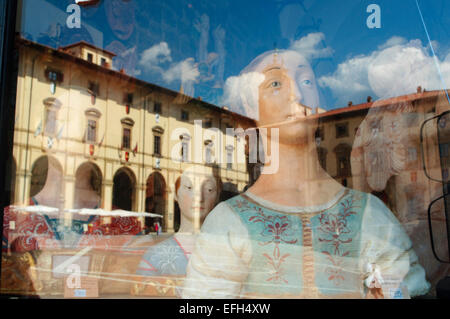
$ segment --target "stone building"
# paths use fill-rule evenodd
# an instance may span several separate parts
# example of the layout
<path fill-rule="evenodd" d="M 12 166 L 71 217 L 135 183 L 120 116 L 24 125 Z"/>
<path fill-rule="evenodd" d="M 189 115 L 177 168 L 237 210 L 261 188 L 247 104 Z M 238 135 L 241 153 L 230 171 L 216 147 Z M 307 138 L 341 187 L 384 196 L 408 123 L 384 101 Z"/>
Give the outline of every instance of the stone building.
<path fill-rule="evenodd" d="M 45 184 L 49 157 L 60 172 L 60 193 L 56 195 L 65 209 L 81 208 L 83 186 L 79 176 L 89 175 L 91 187 L 100 197 L 99 206 L 106 210 L 118 208 L 130 211 L 159 213 L 164 216 L 162 225 L 165 231 L 174 232 L 179 217 L 174 198 L 174 182 L 189 165 L 213 165 L 223 184 L 224 195 L 228 196 L 242 190 L 250 182 L 245 161 L 237 161 L 244 155 L 243 139 L 226 133 L 226 127 L 246 128 L 252 125 L 251 120 L 222 108 L 168 89 L 131 77 L 124 72 L 111 69 L 115 54 L 83 42 L 56 49 L 20 38 L 16 41 L 19 48 L 19 60 L 13 149 L 11 195 L 13 203 L 27 205 L 29 201 Z"/>

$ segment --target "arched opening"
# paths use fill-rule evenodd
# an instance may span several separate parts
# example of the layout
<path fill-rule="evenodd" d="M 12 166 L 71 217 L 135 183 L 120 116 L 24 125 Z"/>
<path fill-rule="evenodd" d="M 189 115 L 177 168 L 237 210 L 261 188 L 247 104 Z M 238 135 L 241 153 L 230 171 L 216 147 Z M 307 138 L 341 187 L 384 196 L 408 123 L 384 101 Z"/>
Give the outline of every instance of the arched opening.
<path fill-rule="evenodd" d="M 30 184 L 30 197 L 33 197 L 40 193 L 44 199 L 48 199 L 47 206 L 50 201 L 58 201 L 62 198 L 63 192 L 63 171 L 61 165 L 55 158 L 45 155 L 36 160 L 32 167 Z M 46 203 L 40 203 L 44 205 Z"/>
<path fill-rule="evenodd" d="M 346 143 L 342 143 L 333 148 L 336 155 L 336 178 L 342 185 L 346 187 L 351 185 L 348 185 L 348 181 L 351 177 L 351 171 L 350 158 L 352 147 Z"/>
<path fill-rule="evenodd" d="M 99 168 L 96 164 L 89 162 L 84 163 L 77 169 L 75 177 L 74 207 L 75 209 L 84 208 L 97 208 L 101 205 L 102 185 L 102 176 L 101 172 Z"/>
<path fill-rule="evenodd" d="M 136 179 L 132 171 L 127 168 L 121 168 L 115 173 L 113 180 L 113 192 L 112 209 L 121 209 L 125 210 L 132 211 L 134 206 L 135 200 L 135 191 Z"/>
<path fill-rule="evenodd" d="M 158 172 L 153 172 L 148 178 L 146 184 L 146 202 L 145 208 L 146 212 L 158 214 L 164 216 L 166 211 L 166 203 L 167 199 L 166 188 L 166 183 L 163 176 Z M 145 222 L 147 229 L 152 229 L 154 223 L 159 221 L 163 230 L 166 230 L 165 219 L 163 218 L 154 218 L 150 217 L 146 218 L 146 222 Z"/>

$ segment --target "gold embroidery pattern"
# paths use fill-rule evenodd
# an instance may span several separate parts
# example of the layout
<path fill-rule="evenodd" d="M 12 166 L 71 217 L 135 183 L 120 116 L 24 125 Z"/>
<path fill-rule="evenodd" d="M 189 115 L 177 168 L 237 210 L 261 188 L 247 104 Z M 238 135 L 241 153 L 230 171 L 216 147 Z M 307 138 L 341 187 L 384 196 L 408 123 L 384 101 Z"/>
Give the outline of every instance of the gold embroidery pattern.
<path fill-rule="evenodd" d="M 314 253 L 312 243 L 312 231 L 310 221 L 310 217 L 304 214 L 300 214 L 299 216 L 302 222 L 303 236 L 303 265 L 302 263 L 303 271 L 303 286 L 304 292 L 308 298 L 319 298 L 319 294 L 315 282 L 314 257 Z"/>

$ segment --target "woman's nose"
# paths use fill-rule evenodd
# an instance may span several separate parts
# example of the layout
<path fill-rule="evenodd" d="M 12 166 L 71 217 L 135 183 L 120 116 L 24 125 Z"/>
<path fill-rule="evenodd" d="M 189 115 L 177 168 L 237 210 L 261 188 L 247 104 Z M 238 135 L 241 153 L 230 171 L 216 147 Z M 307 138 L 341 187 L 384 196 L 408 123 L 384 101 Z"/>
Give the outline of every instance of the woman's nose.
<path fill-rule="evenodd" d="M 293 81 L 291 81 L 290 100 L 291 101 L 290 106 L 290 113 L 293 114 L 300 113 L 304 111 L 302 105 L 301 105 L 303 98 L 302 94 L 296 83 Z"/>
<path fill-rule="evenodd" d="M 301 102 L 303 97 L 301 92 L 297 84 L 294 80 L 291 79 L 290 84 L 290 96 L 291 100 L 296 102 L 299 103 Z"/>
<path fill-rule="evenodd" d="M 197 191 L 195 191 L 194 195 L 194 199 L 195 203 L 202 203 L 203 201 L 203 196 L 201 191 L 199 190 Z"/>

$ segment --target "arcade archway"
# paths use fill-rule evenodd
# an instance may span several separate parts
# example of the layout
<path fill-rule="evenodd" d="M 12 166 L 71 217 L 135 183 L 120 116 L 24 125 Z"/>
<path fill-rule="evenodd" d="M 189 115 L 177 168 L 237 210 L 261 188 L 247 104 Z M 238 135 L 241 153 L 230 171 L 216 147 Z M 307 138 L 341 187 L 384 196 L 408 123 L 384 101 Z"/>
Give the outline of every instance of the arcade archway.
<path fill-rule="evenodd" d="M 63 194 L 63 170 L 61 164 L 55 158 L 45 155 L 38 158 L 34 163 L 31 170 L 30 191 L 30 197 L 34 197 L 43 190 L 46 183 L 49 191 L 53 192 L 52 197 L 55 199 L 60 199 Z"/>
<path fill-rule="evenodd" d="M 101 203 L 102 189 L 102 174 L 99 168 L 96 164 L 90 162 L 86 162 L 79 166 L 76 172 L 75 177 L 74 207 L 75 209 L 82 208 L 95 208 L 100 207 Z"/>
<path fill-rule="evenodd" d="M 121 168 L 115 173 L 113 180 L 113 192 L 112 209 L 121 209 L 131 211 L 135 208 L 135 198 L 136 180 L 135 176 L 133 172 L 127 168 Z"/>
<path fill-rule="evenodd" d="M 164 216 L 166 211 L 167 198 L 166 187 L 166 183 L 164 177 L 158 172 L 153 172 L 148 178 L 146 184 L 146 195 L 145 208 L 146 212 L 158 214 Z M 146 222 L 145 222 L 147 229 L 152 229 L 153 223 L 159 221 L 162 227 L 162 229 L 167 230 L 164 222 L 164 218 L 146 218 Z"/>

